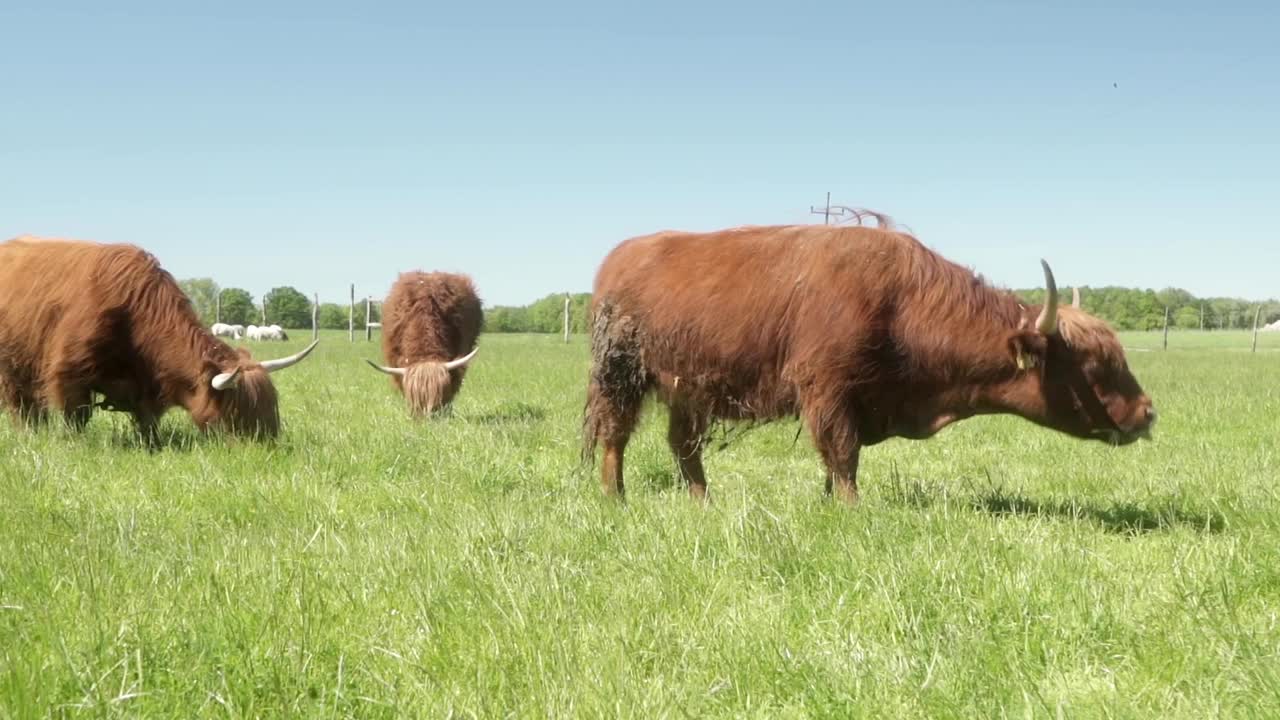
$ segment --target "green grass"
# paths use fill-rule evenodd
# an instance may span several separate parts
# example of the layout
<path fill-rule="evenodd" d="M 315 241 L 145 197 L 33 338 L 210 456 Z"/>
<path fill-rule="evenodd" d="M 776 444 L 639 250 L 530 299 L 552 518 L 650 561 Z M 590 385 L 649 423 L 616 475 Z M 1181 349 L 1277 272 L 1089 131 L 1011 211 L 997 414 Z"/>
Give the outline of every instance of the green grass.
<path fill-rule="evenodd" d="M 1195 350 L 1220 350 L 1230 352 L 1253 352 L 1253 333 L 1249 331 L 1221 331 L 1203 332 L 1195 330 L 1179 330 L 1171 329 L 1168 334 L 1168 351 Z M 1159 331 L 1139 332 L 1121 332 L 1122 340 L 1128 348 L 1143 351 L 1164 350 L 1164 334 Z M 1269 332 L 1259 331 L 1257 338 L 1257 352 L 1273 352 L 1280 351 L 1280 332 Z"/>
<path fill-rule="evenodd" d="M 55 427 L 32 435 L 0 425 L 0 718 L 56 716 L 227 717 L 1144 717 L 1276 716 L 1280 700 L 1280 354 L 1247 352 L 1248 334 L 1173 335 L 1170 352 L 1133 353 L 1130 363 L 1162 412 L 1155 442 L 1119 449 L 1078 442 L 1012 418 L 980 418 L 958 424 L 928 442 L 890 441 L 862 454 L 863 505 L 851 511 L 823 499 L 820 462 L 794 422 L 755 429 L 707 459 L 713 504 L 698 508 L 676 484 L 657 406 L 629 450 L 628 503 L 603 500 L 594 475 L 577 463 L 587 348 L 546 337 L 487 336 L 451 418 L 415 425 L 384 378 L 362 364 L 377 348 L 334 332 L 306 363 L 277 377 L 287 430 L 275 447 L 198 437 L 182 412 L 166 416 L 169 447 L 151 455 L 137 448 L 122 417 L 99 415 L 81 437 Z"/>

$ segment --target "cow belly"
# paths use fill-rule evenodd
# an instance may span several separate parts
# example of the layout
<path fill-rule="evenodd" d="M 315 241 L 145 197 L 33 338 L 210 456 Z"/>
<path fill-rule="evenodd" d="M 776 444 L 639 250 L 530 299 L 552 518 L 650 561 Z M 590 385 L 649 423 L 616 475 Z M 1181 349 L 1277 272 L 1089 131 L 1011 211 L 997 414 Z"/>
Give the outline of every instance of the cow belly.
<path fill-rule="evenodd" d="M 757 377 L 748 382 L 749 376 L 743 373 L 699 373 L 660 371 L 656 374 L 659 399 L 669 405 L 676 403 L 715 418 L 729 420 L 767 420 L 794 415 L 797 407 L 794 390 L 791 385 L 774 376 L 763 379 Z"/>

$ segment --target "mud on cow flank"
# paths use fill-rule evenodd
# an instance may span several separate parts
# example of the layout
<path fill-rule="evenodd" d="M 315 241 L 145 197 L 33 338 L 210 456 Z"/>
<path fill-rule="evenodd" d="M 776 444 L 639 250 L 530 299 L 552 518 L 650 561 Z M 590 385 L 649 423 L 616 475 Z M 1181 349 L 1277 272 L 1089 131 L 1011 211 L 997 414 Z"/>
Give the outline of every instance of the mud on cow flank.
<path fill-rule="evenodd" d="M 152 255 L 134 246 L 22 237 L 0 244 L 0 402 L 15 416 L 34 423 L 43 420 L 50 411 L 60 411 L 74 428 L 84 427 L 96 407 L 129 413 L 146 440 L 154 442 L 156 422 L 172 406 L 183 406 L 200 429 L 221 428 L 240 435 L 272 438 L 279 432 L 278 395 L 268 375 L 304 360 L 317 343 L 296 354 L 279 360 L 256 362 L 247 350 L 230 348 L 201 325 L 186 295 Z M 103 395 L 103 402 L 94 404 L 94 395 Z"/>
<path fill-rule="evenodd" d="M 382 346 L 385 365 L 368 362 L 371 366 L 391 376 L 392 382 L 403 394 L 411 414 L 423 418 L 448 407 L 461 389 L 467 367 L 478 351 L 476 343 L 483 324 L 482 306 L 470 277 L 457 274 L 414 271 L 400 274 L 383 305 L 382 320 Z"/>
<path fill-rule="evenodd" d="M 709 426 L 718 421 L 766 420 L 796 415 L 802 418 L 827 468 L 826 489 L 853 503 L 858 495 L 856 478 L 860 449 L 892 437 L 927 438 L 952 422 L 980 414 L 1008 412 L 1076 437 L 1124 445 L 1148 434 L 1156 418 L 1152 403 L 1130 371 L 1118 339 L 1107 324 L 1074 306 L 1060 307 L 1053 273 L 1042 261 L 1048 296 L 1043 306 L 1024 306 L 1013 294 L 987 286 L 979 276 L 931 251 L 909 234 L 888 227 L 786 226 L 741 228 L 709 233 L 663 232 L 624 241 L 607 255 L 596 276 L 591 308 L 591 365 L 584 417 L 585 457 L 594 462 L 596 446 L 604 445 L 600 480 L 606 493 L 623 494 L 623 451 L 639 419 L 643 398 L 652 392 L 669 410 L 668 443 L 691 494 L 702 497 L 707 487 L 701 456 Z"/>

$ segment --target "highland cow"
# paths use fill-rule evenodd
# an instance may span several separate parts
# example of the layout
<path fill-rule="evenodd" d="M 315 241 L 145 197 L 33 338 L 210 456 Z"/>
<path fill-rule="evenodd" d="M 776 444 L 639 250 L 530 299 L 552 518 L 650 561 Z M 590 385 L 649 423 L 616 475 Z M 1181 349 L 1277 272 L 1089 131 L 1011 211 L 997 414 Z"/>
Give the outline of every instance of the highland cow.
<path fill-rule="evenodd" d="M 382 309 L 382 347 L 386 366 L 367 361 L 373 367 L 391 376 L 393 383 L 404 395 L 411 414 L 417 417 L 424 417 L 449 407 L 461 387 L 467 367 L 478 351 L 475 345 L 483 324 L 482 306 L 469 277 L 457 274 L 413 272 L 401 273 L 391 290 Z"/>
<path fill-rule="evenodd" d="M 222 428 L 236 434 L 267 438 L 279 433 L 277 393 L 268 375 L 302 361 L 315 345 L 287 358 L 256 363 L 247 351 L 231 348 L 202 326 L 188 298 L 152 255 L 134 246 L 22 237 L 0 244 L 0 402 L 15 416 L 34 423 L 44 420 L 50 410 L 60 411 L 72 428 L 84 428 L 96 407 L 129 413 L 146 441 L 155 443 L 157 421 L 172 406 L 184 407 L 200 429 Z M 95 405 L 95 394 L 104 398 Z"/>
<path fill-rule="evenodd" d="M 1010 413 L 1074 436 L 1123 445 L 1148 435 L 1157 414 L 1130 371 L 1118 338 L 1105 323 L 1073 306 L 1060 308 L 1053 273 L 1042 260 L 1047 292 L 1044 306 L 1028 306 L 922 245 L 914 236 L 885 227 L 789 226 L 741 228 L 709 233 L 665 232 L 626 240 L 607 255 L 596 276 L 591 306 L 591 365 L 584 417 L 585 458 L 593 462 L 597 445 L 604 445 L 600 482 L 606 494 L 623 494 L 623 455 L 647 394 L 654 393 L 669 410 L 668 441 L 682 478 L 695 498 L 707 492 L 701 456 L 710 426 L 717 421 L 764 421 L 787 416 L 802 418 L 826 467 L 826 490 L 853 504 L 859 497 L 856 477 L 860 449 L 893 437 L 925 439 L 953 422 L 979 414 Z"/>

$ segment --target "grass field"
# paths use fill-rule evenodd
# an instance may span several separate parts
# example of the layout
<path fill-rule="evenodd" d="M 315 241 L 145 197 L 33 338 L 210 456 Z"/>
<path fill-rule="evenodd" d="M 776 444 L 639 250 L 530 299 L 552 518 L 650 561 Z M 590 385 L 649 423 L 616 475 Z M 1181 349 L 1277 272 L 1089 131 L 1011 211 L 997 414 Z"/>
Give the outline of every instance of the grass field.
<path fill-rule="evenodd" d="M 792 421 L 755 429 L 706 459 L 713 504 L 699 508 L 675 484 L 662 410 L 654 407 L 629 452 L 628 502 L 609 502 L 577 458 L 587 356 L 583 340 L 487 335 L 451 418 L 412 424 L 385 379 L 362 364 L 377 347 L 329 333 L 310 361 L 277 376 L 286 431 L 275 447 L 198 437 L 180 411 L 165 418 L 174 440 L 154 455 L 138 449 L 123 418 L 99 415 L 82 437 L 54 428 L 31 434 L 0 426 L 0 716 L 302 717 L 1276 717 L 1280 709 L 1280 337 L 1265 337 L 1261 353 L 1248 354 L 1248 334 L 1172 334 L 1169 352 L 1133 352 L 1130 363 L 1161 411 L 1156 441 L 1118 449 L 1082 443 L 1012 418 L 980 418 L 957 424 L 928 442 L 892 441 L 863 452 L 861 507 L 850 510 L 823 499 L 820 461 Z M 1159 334 L 1126 336 L 1131 347 L 1160 347 Z"/>

